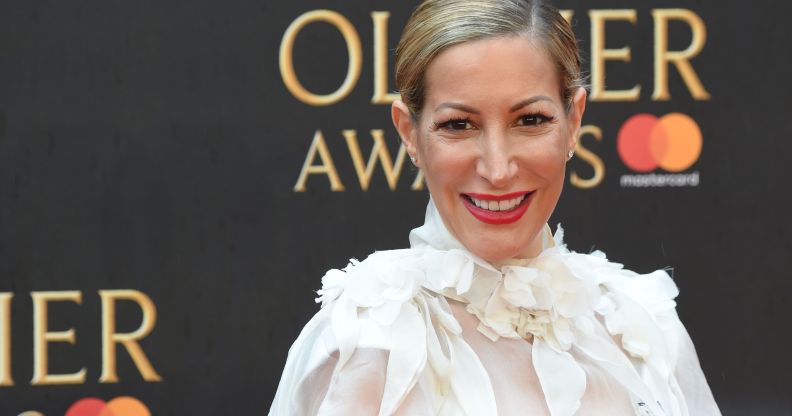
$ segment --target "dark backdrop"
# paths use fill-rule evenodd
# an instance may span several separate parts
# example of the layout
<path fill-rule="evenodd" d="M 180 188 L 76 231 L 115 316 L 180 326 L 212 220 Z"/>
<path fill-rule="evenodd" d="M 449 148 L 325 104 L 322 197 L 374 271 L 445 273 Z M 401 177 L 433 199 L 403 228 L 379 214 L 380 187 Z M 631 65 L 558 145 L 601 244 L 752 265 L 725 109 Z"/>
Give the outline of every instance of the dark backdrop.
<path fill-rule="evenodd" d="M 374 69 L 372 11 L 390 11 L 388 48 L 392 50 L 415 2 L 389 1 L 61 1 L 0 1 L 0 292 L 9 294 L 4 341 L 13 385 L 0 386 L 0 416 L 31 410 L 57 416 L 81 398 L 132 396 L 156 414 L 264 414 L 268 410 L 291 342 L 318 307 L 312 302 L 324 271 L 379 249 L 406 247 L 408 231 L 422 222 L 427 193 L 409 189 L 416 173 L 405 165 L 396 189 L 391 191 L 378 164 L 367 192 L 362 190 L 341 130 L 355 130 L 366 161 L 372 144 L 370 129 L 382 129 L 393 157 L 399 147 L 386 104 L 372 104 Z M 606 47 L 631 47 L 631 62 L 610 61 L 605 65 L 608 89 L 643 88 L 637 101 L 590 101 L 584 122 L 602 130 L 602 140 L 584 136 L 581 143 L 602 162 L 603 180 L 589 189 L 568 184 L 551 222 L 563 222 L 570 248 L 577 250 L 604 249 L 610 258 L 642 273 L 670 265 L 680 290 L 678 311 L 696 343 L 704 372 L 725 415 L 792 415 L 792 392 L 790 278 L 792 241 L 788 176 L 792 133 L 789 122 L 790 69 L 788 2 L 642 1 L 559 1 L 559 7 L 571 10 L 587 63 L 591 57 L 590 9 L 631 9 L 637 20 L 607 22 Z M 288 25 L 302 14 L 315 9 L 333 9 L 351 22 L 363 43 L 360 80 L 348 96 L 331 106 L 312 106 L 299 101 L 284 85 L 279 68 L 279 45 Z M 683 112 L 699 125 L 703 138 L 702 156 L 682 174 L 699 173 L 697 187 L 622 187 L 621 175 L 634 175 L 616 153 L 616 136 L 624 121 L 638 113 L 662 114 Z M 102 307 L 98 290 L 131 289 L 149 296 L 158 311 L 155 327 L 139 344 L 162 381 L 145 381 L 125 349 L 118 346 L 118 383 L 100 383 Z M 690 62 L 711 99 L 694 99 L 674 66 L 669 66 L 670 101 L 653 101 L 655 35 L 651 9 L 687 8 L 704 20 L 707 44 Z M 310 91 L 326 94 L 338 88 L 347 70 L 347 49 L 336 27 L 317 22 L 302 29 L 294 46 L 294 64 L 301 83 Z M 50 301 L 46 320 L 50 332 L 74 329 L 75 343 L 51 342 L 47 348 L 50 374 L 68 374 L 86 368 L 86 379 L 75 384 L 43 384 L 30 381 L 34 373 L 34 308 L 31 292 L 79 291 L 82 301 Z M 304 192 L 293 191 L 317 129 L 321 131 L 346 191 L 331 192 L 327 175 L 309 174 Z M 144 316 L 138 303 L 118 301 L 117 332 L 132 332 Z M 669 25 L 669 49 L 682 50 L 692 41 L 689 25 L 676 20 Z M 579 155 L 569 165 L 582 178 L 591 178 L 596 169 Z"/>

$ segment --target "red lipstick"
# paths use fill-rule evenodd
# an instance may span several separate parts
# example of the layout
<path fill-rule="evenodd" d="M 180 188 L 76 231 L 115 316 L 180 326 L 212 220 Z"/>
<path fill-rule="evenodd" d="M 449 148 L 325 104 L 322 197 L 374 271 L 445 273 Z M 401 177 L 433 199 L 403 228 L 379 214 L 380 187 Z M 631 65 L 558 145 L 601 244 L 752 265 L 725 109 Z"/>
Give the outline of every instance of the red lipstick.
<path fill-rule="evenodd" d="M 478 220 L 488 224 L 509 224 L 518 221 L 525 213 L 530 204 L 534 192 L 521 191 L 503 195 L 497 195 L 470 193 L 461 195 L 463 203 L 470 213 Z M 501 211 L 493 211 L 478 207 L 470 198 L 489 201 L 499 201 L 517 198 L 524 195 L 524 199 L 516 206 L 512 209 Z"/>

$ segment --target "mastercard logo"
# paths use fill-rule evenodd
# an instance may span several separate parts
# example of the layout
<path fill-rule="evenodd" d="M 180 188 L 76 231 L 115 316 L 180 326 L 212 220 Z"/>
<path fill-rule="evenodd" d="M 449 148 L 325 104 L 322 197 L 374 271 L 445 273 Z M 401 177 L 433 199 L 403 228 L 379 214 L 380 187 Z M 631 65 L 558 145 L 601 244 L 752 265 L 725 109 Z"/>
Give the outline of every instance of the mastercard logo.
<path fill-rule="evenodd" d="M 641 113 L 630 117 L 622 126 L 618 133 L 617 140 L 617 149 L 620 157 L 625 165 L 633 171 L 644 173 L 660 168 L 670 172 L 678 172 L 686 170 L 698 160 L 702 149 L 702 135 L 699 127 L 693 119 L 683 113 L 670 113 L 659 118 L 651 114 Z"/>
<path fill-rule="evenodd" d="M 123 396 L 112 399 L 108 402 L 97 398 L 86 398 L 79 400 L 69 407 L 64 416 L 151 416 L 149 409 L 141 402 L 133 397 Z"/>

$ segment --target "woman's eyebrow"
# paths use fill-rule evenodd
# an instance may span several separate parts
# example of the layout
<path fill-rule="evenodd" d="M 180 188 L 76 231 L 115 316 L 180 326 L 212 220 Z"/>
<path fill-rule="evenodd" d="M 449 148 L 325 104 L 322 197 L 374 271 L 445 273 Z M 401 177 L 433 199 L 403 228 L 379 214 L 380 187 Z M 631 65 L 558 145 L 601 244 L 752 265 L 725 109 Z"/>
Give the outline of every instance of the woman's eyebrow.
<path fill-rule="evenodd" d="M 509 112 L 514 112 L 537 101 L 548 101 L 552 102 L 552 99 L 550 97 L 539 95 L 540 96 L 535 96 L 521 101 L 516 104 L 509 109 Z"/>
<path fill-rule="evenodd" d="M 451 108 L 459 110 L 465 112 L 473 114 L 480 114 L 480 112 L 472 107 L 468 106 L 464 104 L 451 102 L 444 102 L 435 107 L 434 111 L 436 112 L 442 109 L 447 108 Z"/>
<path fill-rule="evenodd" d="M 480 114 L 480 112 L 474 108 L 464 104 L 452 102 L 444 102 L 435 107 L 434 111 L 436 112 L 445 108 L 451 108 L 459 110 L 465 112 L 473 114 Z M 548 101 L 552 102 L 551 98 L 543 95 L 539 95 L 523 100 L 512 106 L 509 110 L 509 112 L 514 112 L 537 101 Z"/>

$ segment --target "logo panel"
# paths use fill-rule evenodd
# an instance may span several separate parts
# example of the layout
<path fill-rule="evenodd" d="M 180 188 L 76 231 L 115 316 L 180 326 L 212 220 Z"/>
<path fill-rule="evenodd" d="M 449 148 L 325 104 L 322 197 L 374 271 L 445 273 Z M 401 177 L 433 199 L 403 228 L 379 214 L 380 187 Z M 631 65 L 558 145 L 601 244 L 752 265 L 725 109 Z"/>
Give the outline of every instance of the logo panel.
<path fill-rule="evenodd" d="M 617 151 L 624 164 L 633 171 L 641 173 L 646 173 L 660 168 L 668 172 L 681 172 L 691 167 L 698 159 L 701 153 L 703 142 L 700 128 L 693 119 L 683 113 L 671 113 L 659 118 L 651 114 L 641 113 L 633 116 L 626 121 L 619 131 L 617 138 Z"/>

